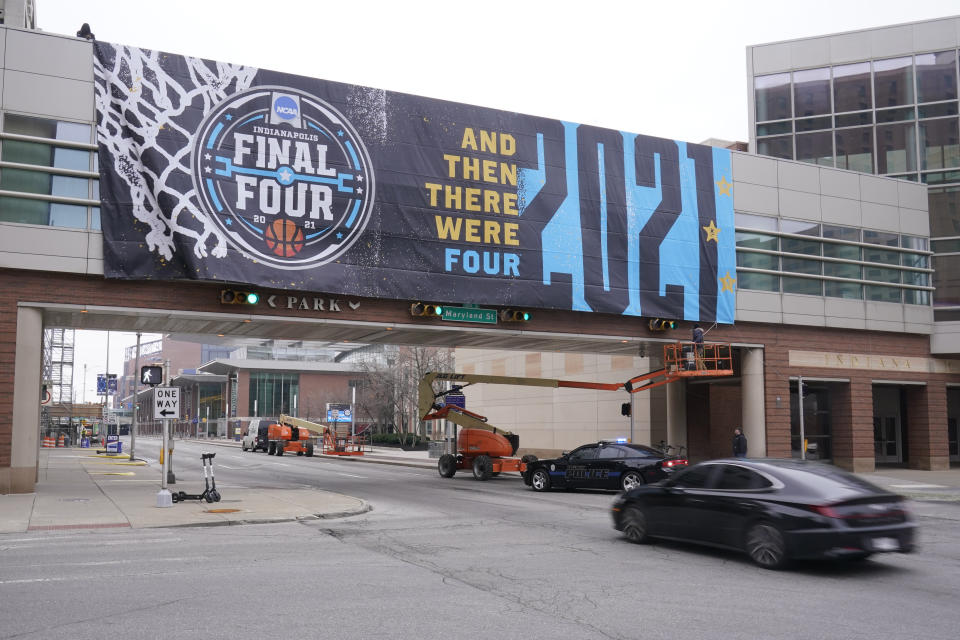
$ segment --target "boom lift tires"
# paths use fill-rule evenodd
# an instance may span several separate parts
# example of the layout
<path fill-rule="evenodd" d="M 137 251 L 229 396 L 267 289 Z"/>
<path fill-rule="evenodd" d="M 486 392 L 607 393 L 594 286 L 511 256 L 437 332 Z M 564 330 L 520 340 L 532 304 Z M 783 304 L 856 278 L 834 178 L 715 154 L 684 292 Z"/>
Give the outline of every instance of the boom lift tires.
<path fill-rule="evenodd" d="M 457 468 L 457 464 L 456 457 L 452 454 L 443 454 L 438 461 L 438 471 L 441 477 L 447 478 L 451 478 L 455 475 Z"/>
<path fill-rule="evenodd" d="M 474 477 L 478 480 L 485 481 L 491 477 L 493 472 L 492 463 L 490 456 L 482 454 L 474 458 L 472 468 Z"/>

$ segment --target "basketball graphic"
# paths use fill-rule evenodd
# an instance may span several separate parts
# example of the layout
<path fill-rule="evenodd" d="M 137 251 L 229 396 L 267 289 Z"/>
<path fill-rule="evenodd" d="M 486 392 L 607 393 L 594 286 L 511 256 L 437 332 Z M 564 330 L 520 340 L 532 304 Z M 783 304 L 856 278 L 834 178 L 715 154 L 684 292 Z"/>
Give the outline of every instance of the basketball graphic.
<path fill-rule="evenodd" d="M 303 231 L 292 221 L 288 219 L 278 219 L 273 221 L 266 227 L 264 235 L 267 246 L 275 255 L 287 258 L 295 256 L 302 250 L 304 243 Z"/>

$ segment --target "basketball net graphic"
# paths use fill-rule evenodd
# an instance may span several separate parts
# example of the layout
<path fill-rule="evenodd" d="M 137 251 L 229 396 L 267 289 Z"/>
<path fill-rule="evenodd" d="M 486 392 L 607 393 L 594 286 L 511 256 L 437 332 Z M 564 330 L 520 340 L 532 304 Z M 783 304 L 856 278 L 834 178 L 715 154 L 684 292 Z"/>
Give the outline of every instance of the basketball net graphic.
<path fill-rule="evenodd" d="M 115 170 L 127 186 L 135 218 L 150 227 L 145 237 L 149 249 L 169 261 L 176 250 L 175 234 L 189 240 L 197 259 L 207 258 L 208 250 L 213 257 L 222 258 L 227 255 L 227 240 L 200 206 L 190 180 L 170 180 L 170 175 L 181 172 L 188 177 L 192 131 L 180 122 L 186 112 L 205 113 L 229 95 L 248 88 L 259 69 L 222 63 L 207 63 L 197 58 L 184 57 L 191 86 L 183 86 L 162 68 L 163 53 L 118 45 L 109 45 L 97 42 L 95 46 L 103 50 L 111 48 L 113 56 L 95 55 L 95 102 L 99 116 L 97 128 L 100 144 L 110 152 Z M 284 228 L 274 228 L 274 251 L 296 251 L 296 236 Z M 162 169 L 154 170 L 141 160 L 147 153 L 156 167 L 155 157 L 162 157 Z M 162 200 L 174 203 L 165 212 L 158 203 Z"/>

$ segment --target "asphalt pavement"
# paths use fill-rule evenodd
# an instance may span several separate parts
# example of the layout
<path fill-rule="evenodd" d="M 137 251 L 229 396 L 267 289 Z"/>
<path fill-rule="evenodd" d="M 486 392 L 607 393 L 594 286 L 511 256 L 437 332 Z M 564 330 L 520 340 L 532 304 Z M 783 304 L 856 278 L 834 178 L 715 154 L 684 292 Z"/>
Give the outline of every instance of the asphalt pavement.
<path fill-rule="evenodd" d="M 367 512 L 371 505 L 359 498 L 312 488 L 256 489 L 231 490 L 219 503 L 191 500 L 164 507 L 159 506 L 160 466 L 156 460 L 130 460 L 128 455 L 109 455 L 90 449 L 68 447 L 40 450 L 39 479 L 34 493 L 0 495 L 0 533 L 70 529 L 137 528 L 246 524 L 344 517 Z M 944 471 L 927 471 L 899 468 L 882 468 L 875 472 L 860 475 L 869 481 L 921 502 L 960 502 L 960 467 Z M 424 451 L 408 452 L 393 448 L 376 447 L 367 450 L 363 456 L 336 457 L 360 464 L 389 464 L 436 469 L 436 462 Z M 239 448 L 239 442 L 228 440 L 204 440 L 211 450 L 223 447 Z M 170 491 L 200 492 L 202 487 L 170 485 Z"/>

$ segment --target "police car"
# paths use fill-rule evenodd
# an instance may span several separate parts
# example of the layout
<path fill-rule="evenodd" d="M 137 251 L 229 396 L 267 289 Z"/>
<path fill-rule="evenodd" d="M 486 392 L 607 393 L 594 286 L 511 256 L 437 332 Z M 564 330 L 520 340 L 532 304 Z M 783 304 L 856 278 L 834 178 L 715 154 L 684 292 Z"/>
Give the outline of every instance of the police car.
<path fill-rule="evenodd" d="M 524 482 L 536 491 L 546 491 L 555 487 L 571 489 L 580 488 L 619 490 L 627 491 L 637 486 L 662 480 L 675 471 L 686 468 L 688 460 L 677 457 L 667 457 L 656 449 L 642 445 L 628 443 L 624 440 L 598 442 L 584 445 L 558 458 L 530 461 L 523 473 Z"/>

